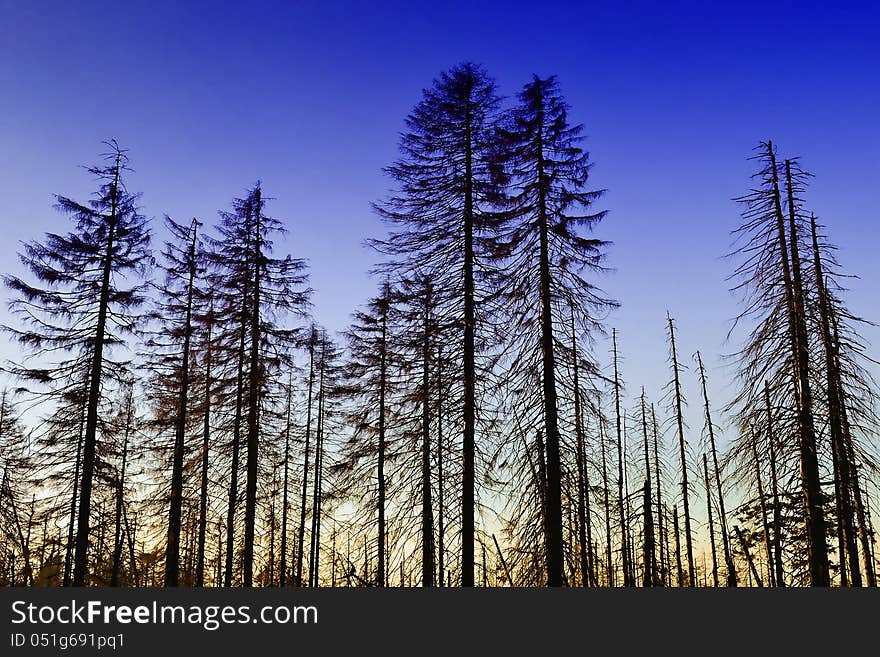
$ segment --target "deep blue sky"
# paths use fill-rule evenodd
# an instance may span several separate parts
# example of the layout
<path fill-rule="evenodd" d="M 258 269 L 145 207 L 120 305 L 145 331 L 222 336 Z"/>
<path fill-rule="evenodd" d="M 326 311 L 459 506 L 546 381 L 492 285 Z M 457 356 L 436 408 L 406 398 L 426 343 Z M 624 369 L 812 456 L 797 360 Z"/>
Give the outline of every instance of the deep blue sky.
<path fill-rule="evenodd" d="M 275 200 L 269 209 L 292 229 L 284 248 L 311 261 L 317 317 L 332 329 L 342 329 L 352 309 L 375 290 L 365 273 L 375 259 L 361 241 L 384 230 L 369 206 L 389 188 L 380 168 L 392 162 L 404 117 L 439 71 L 466 59 L 484 64 L 508 97 L 533 74 L 557 74 L 578 122 L 584 122 L 594 162 L 594 186 L 609 189 L 604 205 L 611 212 L 597 234 L 614 242 L 608 261 L 617 271 L 600 282 L 623 306 L 608 325 L 618 326 L 630 390 L 643 383 L 654 398 L 666 377 L 664 315 L 668 308 L 679 321 L 682 354 L 705 351 L 716 390 L 728 377 L 718 366 L 728 322 L 738 309 L 724 279 L 734 266 L 723 259 L 739 214 L 731 198 L 747 191 L 752 167 L 746 159 L 759 139 L 773 138 L 786 156 L 800 155 L 817 177 L 807 198 L 841 248 L 840 257 L 847 270 L 861 275 L 848 297 L 854 309 L 877 320 L 875 287 L 880 278 L 877 187 L 880 182 L 880 58 L 876 44 L 880 13 L 876 4 L 807 3 L 437 2 L 216 2 L 203 4 L 164 2 L 0 2 L 0 262 L 11 268 L 19 242 L 62 227 L 51 207 L 53 192 L 82 198 L 92 190 L 90 178 L 76 166 L 95 161 L 103 140 L 113 136 L 132 152 L 131 188 L 142 191 L 146 215 L 211 218 L 258 177 Z M 689 396 L 697 407 L 697 388 L 689 381 Z M 867 335 L 878 345 L 880 332 Z"/>

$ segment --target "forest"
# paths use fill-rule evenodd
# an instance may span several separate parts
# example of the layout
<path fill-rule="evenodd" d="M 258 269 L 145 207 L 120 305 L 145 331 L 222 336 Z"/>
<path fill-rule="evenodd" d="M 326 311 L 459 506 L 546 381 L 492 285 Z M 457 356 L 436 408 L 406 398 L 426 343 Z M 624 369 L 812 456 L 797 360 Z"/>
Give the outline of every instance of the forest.
<path fill-rule="evenodd" d="M 296 253 L 298 217 L 273 217 L 272 198 L 286 192 L 246 180 L 216 217 L 147 219 L 138 191 L 127 186 L 137 156 L 110 138 L 84 171 L 96 188 L 87 200 L 55 195 L 56 230 L 19 246 L 20 272 L 3 276 L 11 321 L 2 330 L 14 353 L 0 374 L 0 585 L 24 587 L 877 587 L 880 466 L 875 361 L 861 332 L 871 322 L 846 305 L 847 272 L 826 225 L 810 209 L 811 172 L 762 134 L 747 157 L 753 174 L 730 205 L 739 222 L 718 293 L 734 292 L 741 310 L 731 323 L 736 345 L 724 371 L 736 394 L 718 404 L 719 382 L 672 313 L 660 318 L 669 348 L 651 364 L 667 373 L 664 393 L 650 399 L 639 381 L 626 381 L 627 340 L 613 325 L 618 301 L 604 290 L 614 246 L 602 238 L 605 194 L 591 184 L 592 157 L 557 78 L 533 76 L 513 98 L 501 99 L 496 82 L 482 66 L 465 62 L 434 78 L 402 124 L 397 158 L 384 169 L 390 188 L 363 212 L 381 218 L 385 234 L 365 240 L 374 260 L 375 295 L 353 311 L 347 329 L 333 332 L 317 322 L 306 253 Z M 684 398 L 690 382 L 702 392 L 697 400 Z M 688 421 L 688 406 L 699 409 L 700 426 Z"/>

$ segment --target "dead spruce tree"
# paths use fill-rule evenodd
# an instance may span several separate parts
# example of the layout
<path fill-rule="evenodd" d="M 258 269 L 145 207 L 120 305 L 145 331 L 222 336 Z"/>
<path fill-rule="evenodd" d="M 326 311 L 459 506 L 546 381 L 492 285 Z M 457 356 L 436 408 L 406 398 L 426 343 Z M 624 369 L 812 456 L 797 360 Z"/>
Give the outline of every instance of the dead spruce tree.
<path fill-rule="evenodd" d="M 329 515 L 332 510 L 325 507 L 325 501 L 332 501 L 332 492 L 329 486 L 325 484 L 325 470 L 330 470 L 336 456 L 337 442 L 334 438 L 338 431 L 339 404 L 344 398 L 345 389 L 343 384 L 344 366 L 336 343 L 322 330 L 318 335 L 318 343 L 316 347 L 316 412 L 315 445 L 313 463 L 313 477 L 308 575 L 308 586 L 319 587 L 321 579 L 320 560 L 322 522 L 324 515 Z"/>
<path fill-rule="evenodd" d="M 463 388 L 461 416 L 462 445 L 461 548 L 462 586 L 474 586 L 476 451 L 476 412 L 478 343 L 477 308 L 483 297 L 477 286 L 481 275 L 480 268 L 492 227 L 496 185 L 493 171 L 497 149 L 493 127 L 499 104 L 494 81 L 477 64 L 463 63 L 441 74 L 407 118 L 407 132 L 401 136 L 399 159 L 385 171 L 395 181 L 397 188 L 388 199 L 376 206 L 378 213 L 388 222 L 391 232 L 388 238 L 372 242 L 376 249 L 392 257 L 386 268 L 391 278 L 420 270 L 430 278 L 437 290 L 455 292 L 451 310 L 460 325 L 461 361 L 458 366 Z"/>
<path fill-rule="evenodd" d="M 642 555 L 643 561 L 643 580 L 642 585 L 646 587 L 655 586 L 659 584 L 655 531 L 652 506 L 651 461 L 651 450 L 649 446 L 649 435 L 645 392 L 643 387 L 640 399 L 640 419 L 643 437 L 643 452 L 645 468 L 645 475 L 642 499 L 643 545 Z"/>
<path fill-rule="evenodd" d="M 195 579 L 195 586 L 200 587 L 205 585 L 209 567 L 206 551 L 210 504 L 210 476 L 209 471 L 216 444 L 213 432 L 216 391 L 215 381 L 218 344 L 216 344 L 217 328 L 217 315 L 214 308 L 214 292 L 212 286 L 216 281 L 208 281 L 205 289 L 195 288 L 198 295 L 194 317 L 195 331 L 194 339 L 195 345 L 194 349 L 197 389 L 195 396 L 197 403 L 195 411 L 201 420 L 201 436 L 198 468 L 199 474 L 199 494 L 198 532 Z"/>
<path fill-rule="evenodd" d="M 715 434 L 715 429 L 710 408 L 707 379 L 701 355 L 697 350 L 695 357 L 697 362 L 704 405 L 705 422 L 704 426 L 707 434 L 713 462 L 712 474 L 719 507 L 718 511 L 724 557 L 727 572 L 726 585 L 730 587 L 737 587 L 737 575 L 734 561 L 732 557 L 722 483 L 721 470 L 719 466 L 719 462 Z M 712 496 L 707 488 L 707 498 Z"/>
<path fill-rule="evenodd" d="M 68 387 L 82 385 L 83 362 L 88 363 L 88 393 L 86 397 L 79 486 L 78 514 L 72 580 L 74 586 L 83 586 L 87 582 L 93 488 L 96 468 L 100 416 L 114 379 L 123 369 L 111 354 L 123 355 L 127 337 L 136 324 L 136 312 L 144 299 L 144 287 L 135 281 L 148 265 L 150 236 L 146 220 L 137 210 L 138 195 L 128 192 L 124 179 L 128 169 L 126 152 L 114 141 L 109 141 L 104 164 L 86 168 L 100 184 L 91 202 L 83 203 L 58 195 L 56 209 L 72 218 L 72 226 L 67 234 L 48 233 L 43 242 L 26 243 L 20 259 L 37 281 L 33 284 L 15 276 L 7 276 L 4 280 L 15 296 L 10 308 L 22 321 L 24 328 L 12 329 L 13 336 L 26 351 L 50 355 L 37 364 L 15 367 L 13 372 L 27 383 L 50 393 L 70 394 Z"/>
<path fill-rule="evenodd" d="M 546 452 L 545 531 L 544 539 L 547 563 L 546 585 L 561 586 L 564 580 L 563 509 L 563 458 L 560 432 L 558 378 L 568 370 L 558 364 L 561 338 L 572 314 L 577 318 L 583 332 L 600 328 L 595 316 L 612 305 L 583 275 L 602 270 L 604 242 L 586 235 L 606 214 L 592 208 L 603 192 L 587 190 L 590 165 L 588 153 L 580 147 L 582 126 L 569 124 L 568 107 L 553 76 L 542 80 L 536 76 L 518 93 L 518 105 L 509 113 L 501 131 L 507 194 L 494 256 L 499 264 L 493 279 L 504 310 L 509 339 L 515 344 L 509 364 L 511 368 L 537 368 L 541 387 L 538 427 L 543 432 Z"/>
<path fill-rule="evenodd" d="M 871 360 L 865 353 L 866 346 L 858 331 L 859 327 L 869 323 L 848 310 L 842 299 L 845 289 L 841 281 L 844 276 L 835 257 L 835 247 L 819 234 L 817 222 L 810 213 L 810 237 L 812 256 L 811 278 L 815 288 L 812 320 L 820 336 L 822 360 L 820 385 L 823 389 L 835 476 L 835 507 L 836 523 L 845 558 L 840 559 L 842 579 L 856 587 L 863 583 L 857 543 L 861 544 L 864 561 L 864 573 L 868 586 L 876 586 L 875 566 L 869 557 L 870 548 L 862 498 L 862 486 L 859 481 L 858 470 L 876 470 L 876 458 L 866 439 L 865 430 L 877 424 L 877 385 L 867 367 Z M 796 162 L 787 161 L 787 175 L 796 181 L 790 186 L 797 201 L 794 205 L 801 214 L 805 214 L 799 197 L 803 192 L 804 173 Z M 853 426 L 859 428 L 854 437 Z"/>
<path fill-rule="evenodd" d="M 177 586 L 179 581 L 181 528 L 184 488 L 184 463 L 188 452 L 187 437 L 194 425 L 191 410 L 190 390 L 193 378 L 192 355 L 194 324 L 193 317 L 198 271 L 204 268 L 198 236 L 199 223 L 194 219 L 187 225 L 183 225 L 166 216 L 165 227 L 170 239 L 165 242 L 160 266 L 163 278 L 156 286 L 156 303 L 149 317 L 155 325 L 146 343 L 151 388 L 150 395 L 154 405 L 156 442 L 166 454 L 168 450 L 162 439 L 170 433 L 171 439 L 170 460 L 160 456 L 160 472 L 170 472 L 165 555 L 165 586 Z"/>
<path fill-rule="evenodd" d="M 626 509 L 625 447 L 623 425 L 623 416 L 621 410 L 621 394 L 623 386 L 620 376 L 617 337 L 617 331 L 613 328 L 612 335 L 612 354 L 614 401 L 615 429 L 617 461 L 617 510 L 619 523 L 621 562 L 623 574 L 623 587 L 629 587 L 634 586 L 634 574 L 631 567 L 630 554 L 628 516 Z"/>
<path fill-rule="evenodd" d="M 287 232 L 281 222 L 265 214 L 266 200 L 258 183 L 244 197 L 233 199 L 232 212 L 220 212 L 219 237 L 209 240 L 208 262 L 216 281 L 215 304 L 224 331 L 220 337 L 225 361 L 227 394 L 231 406 L 231 458 L 226 550 L 225 585 L 230 587 L 235 550 L 234 537 L 238 496 L 238 478 L 242 433 L 245 439 L 246 457 L 245 504 L 243 525 L 242 582 L 245 587 L 253 585 L 254 535 L 256 525 L 261 406 L 272 385 L 277 388 L 278 375 L 289 363 L 290 347 L 300 339 L 300 329 L 294 322 L 304 319 L 310 296 L 305 261 L 288 256 L 277 258 L 272 256 L 275 238 Z"/>
<path fill-rule="evenodd" d="M 821 255 L 817 266 L 811 235 L 810 219 L 803 198 L 809 176 L 794 159 L 778 162 L 775 147 L 769 142 L 758 146 L 758 186 L 739 200 L 744 205 L 742 226 L 734 232 L 738 240 L 733 254 L 743 260 L 734 272 L 735 290 L 743 295 L 745 308 L 736 321 L 753 320 L 755 324 L 739 353 L 739 392 L 731 407 L 740 419 L 742 441 L 749 439 L 748 425 L 763 426 L 760 419 L 772 407 L 775 480 L 781 486 L 793 477 L 799 483 L 803 530 L 795 533 L 790 581 L 804 581 L 814 586 L 830 585 L 826 514 L 830 497 L 823 492 L 821 481 L 829 470 L 834 482 L 834 512 L 837 522 L 841 582 L 847 582 L 857 569 L 852 508 L 856 489 L 849 480 L 853 465 L 847 457 L 844 420 L 847 410 L 834 376 L 833 325 L 829 310 L 826 276 L 821 272 L 824 256 L 833 268 L 831 251 L 816 243 Z M 873 400 L 873 384 L 859 365 L 853 383 L 854 400 Z M 849 357 L 854 364 L 861 359 L 858 334 L 849 326 L 853 350 Z M 869 417 L 874 414 L 873 403 L 852 403 Z M 771 439 L 764 430 L 758 437 L 764 450 Z M 825 449 L 820 440 L 828 435 L 831 449 Z M 802 552 L 804 568 L 796 567 Z M 733 455 L 742 447 L 734 443 Z M 780 491 L 780 498 L 787 497 L 787 491 Z"/>
<path fill-rule="evenodd" d="M 395 426 L 393 406 L 396 402 L 395 395 L 399 387 L 399 358 L 396 348 L 391 285 L 386 282 L 381 285 L 379 294 L 354 315 L 352 324 L 345 334 L 348 344 L 348 357 L 346 377 L 350 400 L 349 420 L 352 432 L 343 448 L 342 458 L 336 468 L 336 478 L 341 481 L 365 518 L 375 518 L 376 571 L 375 585 L 383 588 L 387 579 L 387 548 L 388 483 L 398 432 Z"/>
<path fill-rule="evenodd" d="M 320 358 L 320 352 L 316 353 L 319 343 L 319 331 L 313 324 L 310 329 L 306 342 L 308 353 L 308 363 L 305 433 L 303 448 L 303 459 L 300 479 L 302 487 L 300 501 L 300 515 L 297 533 L 294 583 L 298 587 L 302 587 L 303 577 L 305 546 L 305 532 L 307 513 L 307 502 L 310 460 L 310 452 L 312 433 L 313 407 L 316 396 L 315 392 L 316 372 L 316 358 Z"/>
<path fill-rule="evenodd" d="M 680 480 L 683 512 L 688 586 L 696 586 L 696 573 L 694 563 L 693 546 L 689 500 L 688 469 L 689 471 L 688 448 L 685 435 L 685 428 L 683 409 L 686 402 L 682 393 L 680 371 L 681 367 L 677 354 L 674 322 L 671 316 L 667 313 L 667 323 L 670 352 L 670 363 L 673 377 L 670 383 L 670 398 L 678 440 L 681 479 Z"/>

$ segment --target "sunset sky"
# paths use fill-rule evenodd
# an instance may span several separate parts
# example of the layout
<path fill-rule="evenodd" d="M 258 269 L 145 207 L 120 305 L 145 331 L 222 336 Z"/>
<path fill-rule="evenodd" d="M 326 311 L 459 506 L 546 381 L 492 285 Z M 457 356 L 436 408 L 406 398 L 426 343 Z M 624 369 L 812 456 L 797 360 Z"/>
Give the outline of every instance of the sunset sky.
<path fill-rule="evenodd" d="M 94 187 L 80 165 L 96 162 L 102 140 L 114 137 L 131 153 L 130 190 L 143 191 L 143 213 L 159 222 L 165 212 L 181 221 L 195 215 L 208 221 L 259 178 L 270 197 L 269 213 L 286 221 L 291 236 L 279 249 L 310 260 L 316 317 L 332 330 L 343 329 L 354 308 L 374 293 L 375 283 L 364 274 L 377 259 L 361 242 L 384 231 L 369 204 L 382 198 L 390 184 L 381 169 L 393 161 L 405 117 L 438 72 L 466 59 L 483 64 L 509 97 L 533 74 L 556 74 L 572 107 L 571 118 L 583 124 L 594 163 L 593 186 L 609 190 L 601 206 L 611 211 L 596 234 L 613 242 L 607 264 L 617 270 L 598 283 L 623 305 L 606 323 L 619 329 L 626 381 L 633 395 L 643 383 L 654 400 L 668 376 L 664 323 L 667 308 L 678 321 L 682 354 L 704 350 L 720 406 L 727 376 L 719 357 L 736 346 L 723 340 L 737 307 L 725 279 L 735 265 L 723 258 L 739 218 L 733 198 L 748 191 L 754 165 L 746 160 L 759 140 L 773 138 L 784 156 L 799 156 L 816 178 L 806 197 L 832 238 L 846 271 L 860 275 L 847 298 L 855 311 L 877 321 L 880 227 L 876 212 L 880 162 L 880 56 L 876 45 L 880 8 L 876 3 L 736 3 L 506 2 L 216 2 L 185 6 L 175 2 L 0 2 L 0 264 L 16 272 L 18 242 L 64 229 L 64 219 L 52 210 L 54 192 L 84 200 Z M 699 429 L 697 381 L 688 375 L 693 429 Z M 607 363 L 608 345 L 600 340 L 596 354 Z M 880 330 L 869 329 L 866 338 L 880 346 Z M 0 355 L 12 353 L 4 338 Z"/>

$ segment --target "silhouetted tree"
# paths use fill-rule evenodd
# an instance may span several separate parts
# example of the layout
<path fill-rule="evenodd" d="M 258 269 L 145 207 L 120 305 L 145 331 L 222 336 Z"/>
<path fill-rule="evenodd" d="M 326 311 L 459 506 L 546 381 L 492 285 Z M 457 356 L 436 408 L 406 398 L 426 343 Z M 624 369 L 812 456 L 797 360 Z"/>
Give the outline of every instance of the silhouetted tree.
<path fill-rule="evenodd" d="M 670 360 L 673 376 L 671 383 L 672 404 L 675 417 L 675 424 L 678 438 L 681 476 L 681 490 L 684 520 L 685 539 L 688 580 L 688 586 L 696 586 L 690 512 L 689 505 L 688 464 L 683 408 L 685 401 L 682 393 L 680 379 L 680 366 L 677 355 L 674 324 L 673 319 L 667 313 L 668 335 L 670 350 Z"/>
<path fill-rule="evenodd" d="M 234 381 L 234 410 L 232 422 L 232 460 L 228 510 L 225 582 L 230 586 L 234 551 L 233 541 L 238 491 L 237 482 L 243 423 L 246 433 L 246 470 L 244 528 L 242 556 L 243 585 L 251 586 L 253 581 L 254 537 L 256 518 L 259 446 L 260 438 L 259 413 L 270 387 L 277 387 L 276 375 L 289 361 L 290 347 L 300 339 L 298 327 L 281 324 L 282 319 L 295 320 L 304 318 L 310 294 L 305 262 L 291 257 L 277 258 L 272 256 L 275 237 L 286 232 L 281 222 L 264 214 L 266 200 L 259 183 L 242 198 L 233 199 L 232 212 L 221 212 L 218 229 L 220 237 L 210 241 L 209 261 L 218 284 L 216 301 L 223 305 L 219 312 L 228 322 L 223 340 L 228 358 L 235 365 L 229 381 Z"/>
<path fill-rule="evenodd" d="M 583 275 L 601 269 L 603 241 L 583 235 L 579 229 L 591 230 L 606 214 L 591 207 L 603 192 L 586 190 L 590 167 L 588 153 L 580 147 L 582 126 L 568 124 L 568 107 L 553 76 L 543 80 L 536 76 L 518 94 L 518 105 L 510 112 L 501 131 L 505 160 L 506 200 L 495 256 L 501 262 L 495 280 L 506 314 L 507 338 L 519 347 L 511 362 L 513 368 L 536 367 L 540 370 L 542 421 L 545 433 L 547 486 L 546 497 L 545 549 L 547 554 L 547 585 L 560 587 L 564 581 L 562 489 L 563 468 L 560 439 L 557 379 L 561 372 L 557 365 L 559 335 L 566 332 L 553 326 L 565 326 L 574 309 L 588 331 L 601 328 L 593 317 L 611 305 Z"/>
<path fill-rule="evenodd" d="M 476 400 L 477 396 L 477 307 L 481 300 L 477 288 L 479 257 L 486 252 L 494 221 L 493 206 L 497 197 L 495 169 L 497 141 L 493 128 L 499 103 L 494 82 L 480 66 L 465 62 L 441 74 L 407 118 L 407 131 L 401 138 L 399 160 L 385 170 L 399 187 L 387 200 L 376 206 L 379 213 L 390 225 L 392 232 L 386 239 L 372 242 L 380 251 L 393 257 L 390 270 L 420 271 L 431 279 L 437 290 L 454 292 L 448 311 L 460 322 L 462 343 L 460 373 L 463 384 L 462 431 L 462 586 L 474 585 L 475 477 Z"/>
<path fill-rule="evenodd" d="M 90 363 L 79 488 L 79 505 L 72 583 L 78 587 L 86 584 L 90 535 L 90 517 L 95 470 L 100 408 L 107 397 L 108 383 L 122 369 L 108 357 L 112 349 L 124 350 L 125 338 L 135 328 L 135 312 L 144 300 L 144 285 L 132 283 L 129 275 L 144 273 L 149 263 L 149 232 L 146 221 L 137 208 L 138 195 L 128 192 L 124 181 L 128 159 L 125 151 L 114 141 L 109 141 L 104 165 L 89 166 L 86 170 L 98 180 L 99 187 L 92 200 L 85 204 L 57 195 L 57 210 L 71 217 L 73 225 L 67 234 L 48 233 L 44 241 L 27 243 L 19 257 L 37 281 L 34 285 L 14 276 L 7 276 L 4 281 L 16 296 L 11 306 L 26 328 L 12 330 L 13 336 L 28 351 L 49 355 L 49 361 L 33 367 L 25 366 L 14 368 L 14 373 L 28 382 L 61 393 L 69 381 L 82 382 L 83 360 Z"/>

